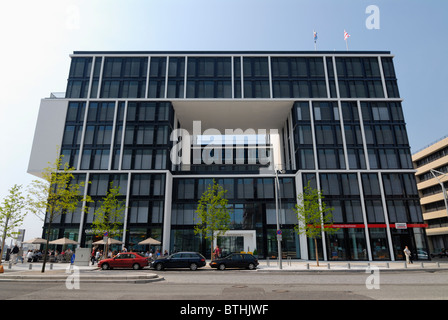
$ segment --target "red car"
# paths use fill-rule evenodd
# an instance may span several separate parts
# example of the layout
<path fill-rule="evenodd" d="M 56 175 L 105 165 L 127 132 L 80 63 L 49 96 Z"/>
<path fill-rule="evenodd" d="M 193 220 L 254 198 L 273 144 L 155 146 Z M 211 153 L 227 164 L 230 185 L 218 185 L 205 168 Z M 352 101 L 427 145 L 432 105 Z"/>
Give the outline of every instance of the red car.
<path fill-rule="evenodd" d="M 124 253 L 119 253 L 116 257 L 100 260 L 98 263 L 98 267 L 102 269 L 102 270 L 106 270 L 114 268 L 131 268 L 137 270 L 149 265 L 148 258 L 143 255 L 139 253 L 133 252 L 126 252 Z"/>

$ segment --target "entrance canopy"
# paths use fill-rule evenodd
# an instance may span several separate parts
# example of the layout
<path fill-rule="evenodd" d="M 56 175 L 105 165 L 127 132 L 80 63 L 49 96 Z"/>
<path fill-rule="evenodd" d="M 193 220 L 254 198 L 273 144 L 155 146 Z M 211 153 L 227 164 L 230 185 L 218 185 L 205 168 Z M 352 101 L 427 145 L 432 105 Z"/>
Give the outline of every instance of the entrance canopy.
<path fill-rule="evenodd" d="M 182 127 L 192 133 L 193 127 L 193 121 L 201 121 L 201 127 L 203 131 L 211 128 L 218 129 L 224 135 L 226 129 L 240 129 L 244 130 L 249 129 L 282 129 L 294 102 L 288 100 L 247 100 L 243 101 L 235 100 L 191 100 L 174 100 L 172 101 L 177 117 Z"/>

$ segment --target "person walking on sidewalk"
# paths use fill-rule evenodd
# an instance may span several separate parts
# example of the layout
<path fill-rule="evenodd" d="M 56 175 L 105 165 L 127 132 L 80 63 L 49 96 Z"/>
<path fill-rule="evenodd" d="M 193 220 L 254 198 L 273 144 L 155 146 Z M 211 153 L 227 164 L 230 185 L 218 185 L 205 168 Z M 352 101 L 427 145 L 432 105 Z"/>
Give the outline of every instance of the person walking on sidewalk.
<path fill-rule="evenodd" d="M 406 257 L 406 262 L 407 264 L 411 263 L 412 264 L 411 252 L 408 247 L 409 246 L 405 246 L 404 253 Z"/>

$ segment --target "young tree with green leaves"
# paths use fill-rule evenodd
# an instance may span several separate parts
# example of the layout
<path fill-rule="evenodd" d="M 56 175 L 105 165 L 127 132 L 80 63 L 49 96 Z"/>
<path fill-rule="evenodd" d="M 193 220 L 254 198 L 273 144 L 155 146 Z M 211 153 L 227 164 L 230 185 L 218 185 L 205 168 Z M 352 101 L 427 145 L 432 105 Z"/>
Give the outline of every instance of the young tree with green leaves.
<path fill-rule="evenodd" d="M 82 203 L 91 201 L 89 197 L 84 197 L 82 191 L 85 186 L 85 182 L 75 183 L 74 169 L 67 164 L 62 162 L 63 155 L 56 157 L 55 162 L 43 170 L 42 175 L 42 180 L 33 180 L 29 188 L 28 206 L 30 211 L 47 223 L 45 248 L 44 257 L 42 268 L 42 273 L 45 272 L 49 242 L 52 229 L 52 223 L 63 214 L 69 212 L 73 212 L 82 207 Z"/>
<path fill-rule="evenodd" d="M 22 193 L 22 186 L 16 184 L 9 189 L 9 194 L 5 197 L 0 205 L 0 227 L 3 231 L 2 241 L 0 251 L 0 257 L 4 250 L 5 241 L 7 237 L 13 237 L 18 234 L 14 230 L 22 225 L 24 219 L 27 213 L 23 211 L 26 205 L 25 197 Z M 0 259 L 0 265 L 1 263 L 1 257 Z"/>
<path fill-rule="evenodd" d="M 209 183 L 207 190 L 202 195 L 198 203 L 197 210 L 196 208 L 197 217 L 195 218 L 196 224 L 194 228 L 194 233 L 197 234 L 201 233 L 204 238 L 210 240 L 211 244 L 211 256 L 213 261 L 213 242 L 216 237 L 224 235 L 230 228 L 230 213 L 231 211 L 228 207 L 228 201 L 224 196 L 227 191 L 213 179 L 213 185 Z"/>
<path fill-rule="evenodd" d="M 102 200 L 101 206 L 94 212 L 93 222 L 91 227 L 94 234 L 97 235 L 107 236 L 107 238 L 111 237 L 115 234 L 122 232 L 123 218 L 123 214 L 126 207 L 125 205 L 125 201 L 119 199 L 120 195 L 119 191 L 120 187 L 118 186 L 114 186 L 111 181 L 109 190 L 106 195 Z M 108 241 L 106 241 L 105 248 L 103 256 L 107 257 L 107 254 L 109 247 Z"/>
<path fill-rule="evenodd" d="M 324 197 L 322 192 L 310 186 L 310 182 L 305 186 L 302 194 L 298 194 L 298 204 L 296 204 L 294 210 L 297 215 L 298 223 L 295 227 L 296 234 L 305 234 L 309 238 L 314 239 L 315 254 L 317 266 L 319 266 L 317 239 L 322 237 L 323 232 L 330 234 L 334 234 L 338 229 L 332 227 L 333 221 L 332 211 L 335 209 L 331 207 L 327 207 L 325 202 L 323 201 Z"/>

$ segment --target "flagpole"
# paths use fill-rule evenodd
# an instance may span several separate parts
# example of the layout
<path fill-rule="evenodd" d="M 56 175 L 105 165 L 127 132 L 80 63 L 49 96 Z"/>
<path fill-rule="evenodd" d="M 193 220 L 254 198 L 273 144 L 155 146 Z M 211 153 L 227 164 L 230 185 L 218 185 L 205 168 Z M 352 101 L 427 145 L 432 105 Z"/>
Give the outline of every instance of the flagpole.
<path fill-rule="evenodd" d="M 347 51 L 349 51 L 348 44 L 348 39 L 350 36 L 346 31 L 345 29 L 344 32 L 344 39 L 346 42 L 346 47 Z"/>

